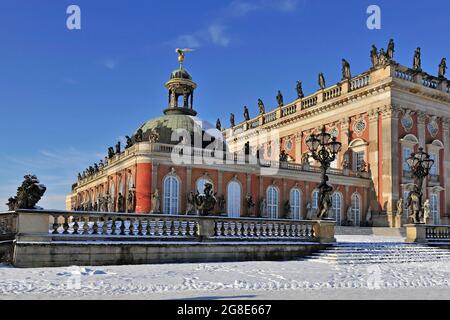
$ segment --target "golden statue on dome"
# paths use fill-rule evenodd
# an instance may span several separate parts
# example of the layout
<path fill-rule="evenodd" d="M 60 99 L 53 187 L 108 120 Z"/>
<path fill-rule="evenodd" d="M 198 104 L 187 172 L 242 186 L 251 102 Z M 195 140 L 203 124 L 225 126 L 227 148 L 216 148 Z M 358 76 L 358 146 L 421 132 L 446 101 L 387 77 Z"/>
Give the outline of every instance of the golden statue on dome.
<path fill-rule="evenodd" d="M 175 50 L 178 55 L 178 60 L 180 64 L 180 68 L 182 68 L 185 59 L 185 55 L 187 52 L 191 52 L 195 50 L 194 49 L 186 48 L 182 49 L 178 48 Z"/>

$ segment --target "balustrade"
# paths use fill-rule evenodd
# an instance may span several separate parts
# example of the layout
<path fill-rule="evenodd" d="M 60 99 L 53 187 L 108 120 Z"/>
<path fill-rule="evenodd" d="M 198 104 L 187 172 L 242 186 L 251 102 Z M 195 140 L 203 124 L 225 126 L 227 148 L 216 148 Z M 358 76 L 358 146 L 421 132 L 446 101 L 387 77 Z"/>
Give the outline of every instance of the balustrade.
<path fill-rule="evenodd" d="M 370 76 L 368 75 L 362 75 L 351 80 L 350 83 L 350 90 L 355 90 L 368 86 L 370 83 Z"/>
<path fill-rule="evenodd" d="M 450 240 L 450 226 L 426 226 L 426 232 L 425 230 L 426 239 L 429 240 Z"/>

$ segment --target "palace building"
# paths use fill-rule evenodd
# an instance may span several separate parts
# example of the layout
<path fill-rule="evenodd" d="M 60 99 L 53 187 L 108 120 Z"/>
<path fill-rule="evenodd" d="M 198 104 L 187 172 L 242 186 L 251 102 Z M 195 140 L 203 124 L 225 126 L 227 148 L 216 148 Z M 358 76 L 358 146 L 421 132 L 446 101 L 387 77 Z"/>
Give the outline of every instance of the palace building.
<path fill-rule="evenodd" d="M 210 184 L 218 200 L 211 214 L 233 217 L 266 217 L 280 219 L 315 219 L 318 203 L 318 186 L 321 178 L 319 165 L 309 157 L 306 141 L 311 134 L 319 132 L 323 127 L 342 143 L 342 149 L 329 171 L 329 182 L 333 189 L 331 215 L 338 225 L 365 225 L 397 227 L 407 222 L 406 208 L 401 212 L 397 212 L 397 203 L 400 198 L 406 198 L 414 183 L 410 169 L 405 160 L 421 146 L 436 161 L 424 186 L 424 197 L 429 200 L 431 211 L 429 222 L 436 224 L 447 223 L 450 210 L 450 84 L 445 77 L 445 60 L 441 63 L 438 76 L 433 76 L 421 70 L 420 51 L 415 53 L 413 68 L 405 67 L 394 60 L 392 42 L 386 52 L 372 49 L 372 68 L 361 74 L 352 77 L 349 63 L 343 59 L 343 79 L 335 85 L 326 87 L 324 74 L 319 75 L 319 90 L 307 96 L 303 94 L 301 82 L 297 84 L 298 100 L 285 103 L 279 91 L 276 108 L 266 112 L 264 103 L 259 99 L 259 116 L 251 118 L 245 106 L 243 122 L 237 123 L 232 115 L 230 128 L 221 129 L 220 121 L 214 126 L 200 119 L 194 107 L 194 93 L 197 86 L 192 77 L 182 65 L 172 73 L 166 85 L 168 92 L 168 106 L 161 117 L 147 121 L 127 140 L 127 146 L 122 151 L 120 144 L 110 149 L 106 158 L 80 174 L 67 201 L 67 210 L 178 214 L 198 214 L 193 195 L 204 193 L 205 185 Z"/>

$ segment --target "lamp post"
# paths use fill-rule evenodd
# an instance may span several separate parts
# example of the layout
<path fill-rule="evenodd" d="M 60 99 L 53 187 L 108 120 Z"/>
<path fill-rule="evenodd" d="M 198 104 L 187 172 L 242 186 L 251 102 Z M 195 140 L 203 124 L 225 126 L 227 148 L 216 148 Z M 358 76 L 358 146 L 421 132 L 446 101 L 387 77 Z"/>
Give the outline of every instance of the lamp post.
<path fill-rule="evenodd" d="M 328 218 L 328 213 L 331 208 L 331 193 L 333 188 L 327 184 L 329 179 L 327 175 L 327 171 L 330 167 L 330 164 L 335 161 L 337 154 L 341 151 L 342 144 L 336 141 L 337 139 L 325 131 L 325 125 L 319 134 L 313 134 L 308 138 L 306 142 L 312 158 L 320 163 L 321 171 L 321 182 L 319 186 L 318 211 L 317 217 L 320 219 L 324 219 Z"/>
<path fill-rule="evenodd" d="M 424 152 L 421 146 L 416 153 L 412 153 L 406 161 L 417 183 L 414 185 L 414 190 L 409 193 L 407 202 L 407 206 L 410 214 L 410 218 L 412 218 L 415 224 L 422 223 L 423 217 L 423 194 L 422 190 L 423 184 L 424 179 L 429 175 L 430 170 L 434 163 L 434 160 L 430 158 L 430 156 L 428 153 Z"/>

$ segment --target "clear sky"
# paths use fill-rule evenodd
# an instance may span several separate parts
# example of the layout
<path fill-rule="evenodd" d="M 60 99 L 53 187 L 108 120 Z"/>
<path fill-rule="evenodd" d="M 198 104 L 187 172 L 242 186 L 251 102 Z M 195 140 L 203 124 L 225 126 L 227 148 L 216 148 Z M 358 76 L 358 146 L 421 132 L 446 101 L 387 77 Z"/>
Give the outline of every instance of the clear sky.
<path fill-rule="evenodd" d="M 242 121 L 242 106 L 248 105 L 253 116 L 257 113 L 257 99 L 262 97 L 268 110 L 275 107 L 277 90 L 283 91 L 286 101 L 294 100 L 296 80 L 303 80 L 305 94 L 317 91 L 317 74 L 323 71 L 329 85 L 340 81 L 341 58 L 350 61 L 353 75 L 367 70 L 370 65 L 369 52 L 372 44 L 385 48 L 390 37 L 396 40 L 396 60 L 410 67 L 415 47 L 422 46 L 423 69 L 435 75 L 442 56 L 450 57 L 448 27 L 450 4 L 448 0 L 422 1 L 374 1 L 356 0 L 334 1 L 284 0 L 197 0 L 193 1 L 105 0 L 0 0 L 0 14 L 0 140 L 0 211 L 9 196 L 14 194 L 25 173 L 35 173 L 49 189 L 40 205 L 49 208 L 64 209 L 64 199 L 80 171 L 104 157 L 108 148 L 126 135 L 130 135 L 145 121 L 161 114 L 167 103 L 167 94 L 163 85 L 172 70 L 177 68 L 175 47 L 195 47 L 196 51 L 187 57 L 186 66 L 199 86 L 196 92 L 195 107 L 201 117 L 214 123 L 218 116 L 227 127 L 230 112 L 235 112 L 238 121 Z M 366 25 L 367 9 L 372 3 L 381 7 L 381 30 L 369 30 Z M 67 6 L 75 4 L 81 8 L 81 30 L 67 30 Z"/>

